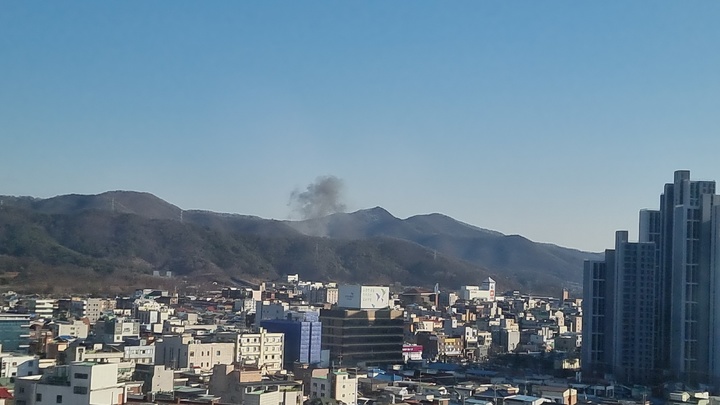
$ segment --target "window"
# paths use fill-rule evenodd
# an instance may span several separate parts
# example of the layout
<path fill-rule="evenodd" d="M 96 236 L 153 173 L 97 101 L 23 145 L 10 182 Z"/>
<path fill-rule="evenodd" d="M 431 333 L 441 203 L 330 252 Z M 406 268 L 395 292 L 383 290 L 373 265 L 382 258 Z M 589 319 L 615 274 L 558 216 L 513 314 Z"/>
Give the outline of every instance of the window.
<path fill-rule="evenodd" d="M 74 373 L 74 378 L 79 379 L 88 379 L 88 374 L 84 373 Z"/>
<path fill-rule="evenodd" d="M 63 402 L 62 399 L 62 395 L 57 395 L 56 398 L 56 403 L 61 404 Z"/>
<path fill-rule="evenodd" d="M 41 402 L 42 400 L 42 395 L 41 393 L 37 393 L 36 396 L 36 402 Z"/>
<path fill-rule="evenodd" d="M 73 393 L 75 394 L 79 394 L 83 395 L 87 394 L 87 387 L 81 386 L 74 386 L 73 389 Z"/>

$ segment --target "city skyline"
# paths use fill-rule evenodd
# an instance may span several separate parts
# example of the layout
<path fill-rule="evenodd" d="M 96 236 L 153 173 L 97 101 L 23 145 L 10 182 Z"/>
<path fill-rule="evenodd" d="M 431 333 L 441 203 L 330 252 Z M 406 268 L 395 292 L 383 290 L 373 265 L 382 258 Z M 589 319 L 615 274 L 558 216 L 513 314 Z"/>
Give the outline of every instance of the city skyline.
<path fill-rule="evenodd" d="M 720 56 L 713 51 L 720 38 L 720 28 L 714 23 L 720 4 L 704 1 L 689 4 L 607 3 L 502 4 L 461 2 L 450 5 L 430 2 L 341 4 L 321 2 L 215 3 L 211 6 L 185 2 L 99 4 L 87 2 L 0 5 L 0 73 L 0 132 L 4 141 L 0 153 L 0 194 L 46 197 L 71 193 L 92 194 L 118 189 L 150 192 L 184 209 L 201 209 L 281 219 L 292 218 L 291 194 L 327 174 L 342 179 L 347 212 L 380 205 L 399 218 L 435 211 L 476 226 L 582 250 L 599 251 L 612 247 L 615 229 L 637 229 L 636 210 L 658 206 L 654 187 L 676 170 L 690 170 L 697 179 L 718 178 L 715 152 L 720 145 L 717 95 L 720 91 Z"/>

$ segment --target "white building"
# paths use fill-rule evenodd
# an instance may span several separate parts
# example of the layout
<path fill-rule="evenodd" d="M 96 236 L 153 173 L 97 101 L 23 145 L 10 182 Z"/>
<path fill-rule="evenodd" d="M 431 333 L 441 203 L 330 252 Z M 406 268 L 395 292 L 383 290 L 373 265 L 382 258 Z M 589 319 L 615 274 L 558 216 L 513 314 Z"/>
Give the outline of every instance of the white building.
<path fill-rule="evenodd" d="M 126 361 L 132 362 L 136 364 L 150 364 L 154 363 L 155 359 L 155 351 L 156 347 L 152 345 L 126 346 L 123 349 L 124 353 L 123 360 Z"/>
<path fill-rule="evenodd" d="M 38 317 L 47 318 L 51 318 L 57 305 L 57 300 L 53 299 L 46 299 L 34 298 L 25 300 L 24 303 L 29 313 L 37 315 Z"/>
<path fill-rule="evenodd" d="M 216 342 L 206 343 L 196 340 L 190 335 L 166 335 L 155 343 L 155 365 L 162 365 L 175 370 L 195 368 L 209 370 L 216 364 L 232 364 L 236 357 L 235 343 Z"/>
<path fill-rule="evenodd" d="M 260 327 L 260 333 L 241 333 L 236 335 L 236 348 L 237 348 L 235 361 L 244 366 L 251 366 L 259 368 L 265 373 L 273 373 L 283 369 L 284 338 L 284 333 L 271 333 Z"/>
<path fill-rule="evenodd" d="M 105 404 L 110 405 L 123 404 L 127 401 L 124 384 L 118 382 L 118 364 L 74 363 L 70 365 L 55 367 L 42 376 L 18 377 L 15 382 L 16 405 L 69 404 L 76 405 Z"/>
<path fill-rule="evenodd" d="M 356 374 L 352 374 L 345 370 L 316 370 L 311 378 L 310 395 L 310 399 L 321 398 L 331 398 L 349 405 L 353 405 L 357 403 L 357 384 L 358 382 Z"/>
<path fill-rule="evenodd" d="M 52 322 L 49 326 L 55 337 L 60 336 L 69 336 L 77 338 L 83 339 L 87 338 L 89 330 L 89 326 L 84 321 L 80 320 L 73 320 L 72 322 L 68 321 L 56 321 Z"/>
<path fill-rule="evenodd" d="M 39 374 L 39 359 L 34 356 L 21 355 L 10 353 L 0 353 L 0 377 L 5 378 L 12 378 L 18 376 L 30 376 Z"/>
<path fill-rule="evenodd" d="M 480 286 L 461 286 L 460 291 L 460 298 L 468 301 L 472 300 L 489 301 L 495 301 L 495 295 L 496 283 L 493 279 L 488 277 L 484 280 Z"/>

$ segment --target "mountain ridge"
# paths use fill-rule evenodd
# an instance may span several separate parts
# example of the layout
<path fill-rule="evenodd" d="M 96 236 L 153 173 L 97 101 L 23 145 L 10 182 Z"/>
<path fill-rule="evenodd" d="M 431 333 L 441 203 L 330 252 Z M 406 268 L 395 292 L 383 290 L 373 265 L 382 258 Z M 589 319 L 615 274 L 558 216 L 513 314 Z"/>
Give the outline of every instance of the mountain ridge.
<path fill-rule="evenodd" d="M 234 278 L 267 279 L 289 272 L 324 281 L 336 281 L 434 284 L 443 280 L 453 287 L 475 283 L 483 277 L 493 276 L 502 288 L 527 288 L 542 291 L 558 290 L 560 284 L 578 284 L 581 277 L 581 257 L 593 258 L 595 254 L 548 244 L 535 243 L 521 236 L 506 235 L 467 224 L 440 213 L 424 214 L 399 219 L 380 206 L 306 221 L 283 221 L 244 215 L 198 210 L 184 210 L 149 193 L 128 191 L 111 191 L 95 195 L 74 194 L 43 199 L 28 197 L 1 196 L 0 225 L 5 225 L 0 231 L 0 270 L 15 274 L 18 261 L 52 272 L 74 266 L 84 274 L 108 275 L 115 272 L 133 274 L 134 280 L 155 270 L 170 270 L 179 275 L 190 278 L 205 274 L 224 281 Z"/>

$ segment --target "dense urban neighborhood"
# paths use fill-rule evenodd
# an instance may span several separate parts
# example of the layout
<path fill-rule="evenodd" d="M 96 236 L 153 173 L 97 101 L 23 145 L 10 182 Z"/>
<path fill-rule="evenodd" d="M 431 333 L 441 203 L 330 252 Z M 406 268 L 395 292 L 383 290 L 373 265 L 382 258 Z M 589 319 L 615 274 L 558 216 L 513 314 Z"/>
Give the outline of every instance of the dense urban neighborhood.
<path fill-rule="evenodd" d="M 579 299 L 568 297 L 533 297 L 515 291 L 497 294 L 495 282 L 491 277 L 456 291 L 388 286 L 340 285 L 300 280 L 297 275 L 287 275 L 284 280 L 245 287 L 222 287 L 198 296 L 181 295 L 176 292 L 146 289 L 124 297 L 61 297 L 20 296 L 12 292 L 3 293 L 4 312 L 0 318 L 2 394 L 19 405 L 51 403 L 82 404 L 160 403 L 265 404 L 337 403 L 352 404 L 421 403 L 425 404 L 478 403 L 537 404 L 548 401 L 572 405 L 581 400 L 616 397 L 618 388 L 605 381 L 583 382 L 579 371 L 582 318 Z"/>
<path fill-rule="evenodd" d="M 602 380 L 584 380 L 581 373 L 580 352 L 582 329 L 581 299 L 570 297 L 566 290 L 561 297 L 528 296 L 516 291 L 499 294 L 492 278 L 451 291 L 393 286 L 340 285 L 300 280 L 297 275 L 286 275 L 285 280 L 244 287 L 222 287 L 193 297 L 172 291 L 145 289 L 123 297 L 56 297 L 20 296 L 10 291 L 2 295 L 4 312 L 0 318 L 2 400 L 19 405 L 55 403 L 74 404 L 172 403 L 205 404 L 438 404 L 481 404 L 534 405 L 549 402 L 571 405 L 585 401 L 615 402 L 652 397 L 650 387 L 626 387 Z"/>
<path fill-rule="evenodd" d="M 720 1 L 669 2 L 429 1 L 69 1 L 0 2 L 0 405 L 720 405 L 720 194 L 717 187 L 720 114 Z"/>

